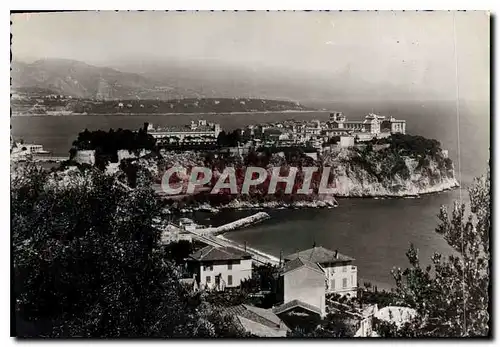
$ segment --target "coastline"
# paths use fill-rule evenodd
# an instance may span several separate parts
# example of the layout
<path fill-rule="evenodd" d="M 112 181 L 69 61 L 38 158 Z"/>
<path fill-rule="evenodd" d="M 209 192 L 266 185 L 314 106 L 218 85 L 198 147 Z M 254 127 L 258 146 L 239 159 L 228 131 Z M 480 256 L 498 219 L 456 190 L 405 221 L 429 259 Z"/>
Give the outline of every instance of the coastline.
<path fill-rule="evenodd" d="M 459 182 L 454 178 L 448 178 L 437 184 L 422 188 L 408 189 L 397 192 L 391 192 L 387 190 L 375 190 L 368 193 L 360 192 L 350 193 L 346 193 L 336 192 L 335 196 L 339 198 L 415 198 L 424 195 L 439 193 L 446 191 L 455 189 L 460 187 Z"/>
<path fill-rule="evenodd" d="M 11 117 L 60 117 L 83 116 L 89 116 L 93 117 L 98 116 L 174 116 L 197 115 L 215 115 L 256 114 L 279 113 L 317 113 L 322 112 L 327 113 L 330 111 L 314 110 L 277 110 L 275 111 L 241 111 L 219 112 L 193 112 L 159 113 L 82 113 L 60 114 L 59 115 L 53 114 L 26 114 L 12 113 Z"/>
<path fill-rule="evenodd" d="M 276 201 L 272 201 L 260 203 L 254 203 L 246 201 L 241 201 L 236 199 L 229 203 L 225 205 L 218 207 L 219 209 L 236 210 L 268 209 L 288 209 L 311 208 L 333 208 L 338 206 L 338 202 L 334 198 L 327 200 L 303 201 L 298 201 L 291 203 L 287 203 Z"/>
<path fill-rule="evenodd" d="M 323 208 L 330 209 L 338 207 L 340 205 L 336 198 L 349 199 L 401 199 L 418 198 L 425 195 L 436 194 L 460 188 L 459 182 L 451 178 L 448 182 L 411 192 L 405 191 L 397 193 L 384 192 L 380 192 L 372 194 L 361 194 L 343 195 L 337 194 L 328 199 L 309 201 L 298 201 L 291 203 L 287 203 L 278 201 L 260 202 L 241 201 L 236 199 L 227 204 L 218 206 L 213 206 L 205 204 L 201 207 L 185 208 L 187 213 L 205 209 L 224 210 L 249 210 L 272 209 L 295 209 L 318 208 Z"/>

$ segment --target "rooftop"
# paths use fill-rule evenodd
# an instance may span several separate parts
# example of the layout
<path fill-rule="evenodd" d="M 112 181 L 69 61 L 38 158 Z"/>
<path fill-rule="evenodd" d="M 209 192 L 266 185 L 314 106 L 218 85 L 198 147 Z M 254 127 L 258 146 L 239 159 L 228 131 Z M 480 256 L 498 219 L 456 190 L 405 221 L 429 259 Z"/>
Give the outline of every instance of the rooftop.
<path fill-rule="evenodd" d="M 325 129 L 324 128 L 323 132 L 334 131 L 350 132 L 353 130 L 346 128 L 331 128 L 329 127 Z"/>
<path fill-rule="evenodd" d="M 285 260 L 292 260 L 296 258 L 300 258 L 308 260 L 311 262 L 323 264 L 324 263 L 339 263 L 343 262 L 354 261 L 355 259 L 353 258 L 335 251 L 332 251 L 323 247 L 319 246 L 320 247 L 315 247 L 306 250 L 291 254 L 285 257 Z"/>
<path fill-rule="evenodd" d="M 205 125 L 197 125 L 196 128 L 192 129 L 189 125 L 186 125 L 182 126 L 168 126 L 149 129 L 148 132 L 152 134 L 156 133 L 173 132 L 209 132 L 214 131 L 214 127 L 213 126 Z"/>
<path fill-rule="evenodd" d="M 302 308 L 311 312 L 321 315 L 321 309 L 313 305 L 309 304 L 297 299 L 295 299 L 279 306 L 274 308 L 273 312 L 278 315 L 285 312 L 292 310 L 298 307 Z"/>
<path fill-rule="evenodd" d="M 366 120 L 351 120 L 343 122 L 345 124 L 366 124 Z"/>
<path fill-rule="evenodd" d="M 278 328 L 281 322 L 280 318 L 273 313 L 272 310 L 268 310 L 249 305 L 241 304 L 242 305 L 233 306 L 226 309 L 225 312 L 229 314 L 235 315 L 242 316 L 248 319 L 271 328 Z"/>
<path fill-rule="evenodd" d="M 324 275 L 324 273 L 322 269 L 316 263 L 300 257 L 298 257 L 294 259 L 285 263 L 283 267 L 283 273 L 286 273 L 292 271 L 301 267 L 306 267 L 312 270 L 317 272 L 322 275 Z"/>
<path fill-rule="evenodd" d="M 206 261 L 229 260 L 251 259 L 251 254 L 232 247 L 221 247 L 207 246 L 190 255 L 190 259 L 191 258 L 198 261 Z"/>

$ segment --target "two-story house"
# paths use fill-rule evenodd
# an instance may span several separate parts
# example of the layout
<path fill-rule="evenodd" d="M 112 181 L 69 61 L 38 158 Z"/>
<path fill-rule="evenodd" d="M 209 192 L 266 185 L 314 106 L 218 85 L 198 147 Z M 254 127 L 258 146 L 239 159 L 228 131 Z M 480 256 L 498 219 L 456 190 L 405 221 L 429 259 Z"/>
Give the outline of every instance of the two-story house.
<path fill-rule="evenodd" d="M 276 314 L 288 324 L 292 327 L 304 325 L 304 321 L 313 323 L 325 316 L 326 314 L 324 275 L 323 269 L 317 264 L 306 259 L 298 257 L 285 263 L 280 273 L 277 285 L 277 299 L 282 304 L 272 309 Z"/>
<path fill-rule="evenodd" d="M 223 290 L 226 288 L 232 288 L 240 286 L 241 282 L 252 277 L 252 258 L 250 254 L 241 250 L 231 247 L 223 247 L 207 246 L 188 256 L 188 265 L 194 273 L 200 289 L 210 289 Z"/>
<path fill-rule="evenodd" d="M 325 275 L 326 291 L 328 293 L 336 293 L 353 297 L 357 297 L 357 267 L 352 264 L 355 259 L 346 255 L 341 254 L 337 251 L 332 251 L 322 247 L 313 247 L 313 248 L 291 254 L 285 257 L 285 262 L 293 260 L 299 257 L 310 261 L 319 265 L 323 270 Z"/>

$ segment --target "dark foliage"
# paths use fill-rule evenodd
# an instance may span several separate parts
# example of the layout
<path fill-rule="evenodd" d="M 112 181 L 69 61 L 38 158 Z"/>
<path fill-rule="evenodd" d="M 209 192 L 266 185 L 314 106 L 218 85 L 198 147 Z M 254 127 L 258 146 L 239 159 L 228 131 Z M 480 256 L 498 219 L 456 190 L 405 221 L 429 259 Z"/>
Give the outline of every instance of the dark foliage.
<path fill-rule="evenodd" d="M 490 281 L 490 249 L 489 242 L 491 230 L 490 177 L 489 169 L 487 175 L 476 180 L 473 186 L 469 188 L 470 204 L 470 213 L 467 217 L 465 204 L 456 203 L 450 215 L 446 207 L 442 207 L 439 216 L 440 222 L 436 230 L 457 253 L 445 259 L 437 253 L 432 256 L 432 265 L 423 268 L 420 263 L 417 250 L 412 244 L 406 254 L 411 266 L 404 270 L 399 269 L 392 271 L 396 282 L 396 296 L 399 304 L 416 309 L 418 316 L 401 329 L 396 329 L 392 326 L 381 325 L 381 332 L 387 336 L 406 337 L 410 336 L 427 337 L 486 337 L 490 332 L 488 307 L 489 301 L 488 289 Z"/>
<path fill-rule="evenodd" d="M 149 114 L 210 112 L 217 113 L 240 112 L 252 112 L 273 111 L 278 112 L 288 110 L 295 110 L 299 111 L 312 109 L 296 103 L 287 101 L 254 99 L 232 98 L 219 98 L 215 99 L 207 98 L 190 98 L 167 100 L 156 100 L 153 98 L 141 98 L 141 100 L 104 100 L 70 99 L 66 97 L 49 97 L 51 91 L 39 92 L 35 90 L 29 90 L 28 98 L 20 100 L 15 100 L 13 107 L 16 111 L 33 109 L 34 104 L 40 107 L 38 113 L 44 113 L 47 111 L 63 110 L 70 111 L 77 113 L 98 114 Z M 40 103 L 36 100 L 41 97 L 44 100 Z"/>
<path fill-rule="evenodd" d="M 321 338 L 344 337 L 353 337 L 355 333 L 355 323 L 345 315 L 340 313 L 327 314 L 326 318 L 322 319 L 315 317 L 304 318 L 309 324 L 300 323 L 289 333 L 288 337 L 303 338 Z"/>
<path fill-rule="evenodd" d="M 238 130 L 234 130 L 234 131 L 227 133 L 224 131 L 220 132 L 220 133 L 217 139 L 217 144 L 222 147 L 234 147 L 238 146 L 238 145 L 241 140 L 240 131 Z"/>
<path fill-rule="evenodd" d="M 151 189 L 140 180 L 137 188 L 132 191 L 123 189 L 110 178 L 95 170 L 88 170 L 65 188 L 54 188 L 52 174 L 29 166 L 12 179 L 11 204 L 15 304 L 18 336 L 80 337 L 214 337 L 221 319 L 211 320 L 218 315 L 214 307 L 205 305 L 204 311 L 191 304 L 178 281 L 180 272 L 165 252 L 158 247 L 159 231 L 152 227 L 154 218 L 159 216 L 161 208 Z"/>
<path fill-rule="evenodd" d="M 127 150 L 136 153 L 143 149 L 151 151 L 155 149 L 155 139 L 142 128 L 137 131 L 119 128 L 118 130 L 110 129 L 108 132 L 100 130 L 94 131 L 85 130 L 79 133 L 77 139 L 73 142 L 73 146 L 70 152 L 70 159 L 74 158 L 77 150 L 95 150 L 96 162 L 96 166 L 102 169 L 106 166 L 108 162 L 118 162 L 117 150 Z"/>

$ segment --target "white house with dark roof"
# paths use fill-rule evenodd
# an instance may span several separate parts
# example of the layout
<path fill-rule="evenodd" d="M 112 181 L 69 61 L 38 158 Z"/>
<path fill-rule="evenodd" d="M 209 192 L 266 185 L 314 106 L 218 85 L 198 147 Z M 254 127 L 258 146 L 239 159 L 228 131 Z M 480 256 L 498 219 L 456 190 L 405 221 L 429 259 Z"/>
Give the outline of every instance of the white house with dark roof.
<path fill-rule="evenodd" d="M 323 270 L 327 293 L 337 293 L 343 295 L 348 295 L 355 298 L 357 294 L 357 266 L 352 264 L 355 259 L 346 255 L 342 254 L 337 251 L 332 251 L 322 247 L 313 247 L 313 248 L 291 254 L 285 257 L 285 266 L 296 259 L 305 259 L 317 265 Z"/>
<path fill-rule="evenodd" d="M 226 288 L 232 288 L 240 286 L 242 281 L 252 277 L 252 258 L 251 254 L 235 248 L 229 247 L 223 247 L 207 246 L 190 255 L 188 259 L 189 266 L 193 269 L 200 289 L 210 289 L 223 290 Z"/>

